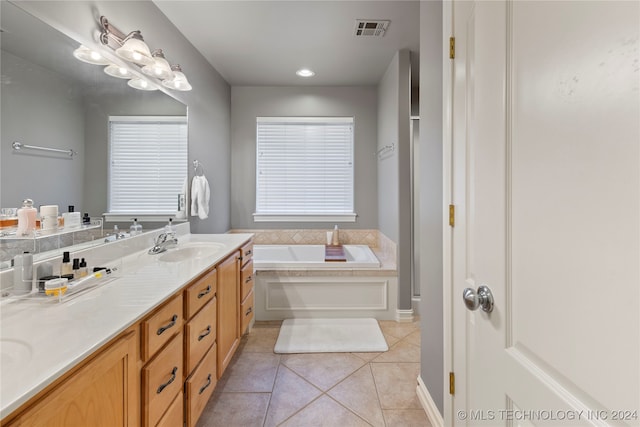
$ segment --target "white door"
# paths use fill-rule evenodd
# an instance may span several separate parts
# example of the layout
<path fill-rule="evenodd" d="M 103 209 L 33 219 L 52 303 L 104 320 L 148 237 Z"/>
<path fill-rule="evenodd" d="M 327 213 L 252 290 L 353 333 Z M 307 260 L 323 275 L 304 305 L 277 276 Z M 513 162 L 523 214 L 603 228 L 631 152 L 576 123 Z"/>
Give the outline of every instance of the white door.
<path fill-rule="evenodd" d="M 456 376 L 456 391 L 445 417 L 446 424 L 469 425 L 640 425 L 640 66 L 639 62 L 640 2 L 532 1 L 453 2 L 452 23 L 456 46 L 452 77 L 452 202 L 456 207 L 456 223 L 452 231 L 452 357 L 450 364 Z M 494 300 L 493 312 L 469 311 L 462 300 L 463 288 L 477 289 L 483 284 L 491 290 Z"/>

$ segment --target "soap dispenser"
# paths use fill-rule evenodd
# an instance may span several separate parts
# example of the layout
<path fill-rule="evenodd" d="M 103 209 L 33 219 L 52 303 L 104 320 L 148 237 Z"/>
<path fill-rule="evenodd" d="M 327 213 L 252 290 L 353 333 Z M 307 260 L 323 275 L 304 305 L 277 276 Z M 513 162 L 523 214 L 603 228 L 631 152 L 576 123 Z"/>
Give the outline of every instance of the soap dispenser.
<path fill-rule="evenodd" d="M 175 227 L 172 222 L 173 220 L 173 218 L 169 218 L 168 223 L 164 228 L 165 233 L 170 234 L 175 234 L 176 231 Z"/>
<path fill-rule="evenodd" d="M 142 233 L 142 225 L 137 222 L 137 218 L 133 218 L 133 223 L 130 227 L 130 235 L 133 236 L 138 235 Z"/>

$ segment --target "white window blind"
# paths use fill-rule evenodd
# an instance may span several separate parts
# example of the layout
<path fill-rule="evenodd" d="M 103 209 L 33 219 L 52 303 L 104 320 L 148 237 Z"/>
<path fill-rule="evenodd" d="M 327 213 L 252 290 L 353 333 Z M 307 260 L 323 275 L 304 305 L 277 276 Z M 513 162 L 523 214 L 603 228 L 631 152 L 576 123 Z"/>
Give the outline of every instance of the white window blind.
<path fill-rule="evenodd" d="M 278 117 L 257 117 L 256 221 L 267 220 L 270 215 L 285 217 L 289 220 L 295 220 L 295 216 L 333 217 L 338 218 L 342 215 L 351 216 L 355 221 L 353 178 L 353 118 L 347 117 L 334 118 L 329 117 L 296 118 Z"/>
<path fill-rule="evenodd" d="M 173 214 L 177 211 L 178 194 L 182 192 L 183 183 L 187 175 L 187 124 L 186 117 L 118 117 L 112 116 L 109 121 L 110 160 L 109 175 L 109 213 L 154 214 Z"/>

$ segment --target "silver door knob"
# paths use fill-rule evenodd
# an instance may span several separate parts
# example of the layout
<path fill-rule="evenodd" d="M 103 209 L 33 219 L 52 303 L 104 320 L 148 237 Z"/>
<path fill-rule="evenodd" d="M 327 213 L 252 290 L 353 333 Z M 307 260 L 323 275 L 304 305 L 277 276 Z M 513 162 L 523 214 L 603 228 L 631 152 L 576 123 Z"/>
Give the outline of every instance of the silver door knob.
<path fill-rule="evenodd" d="M 494 304 L 494 300 L 491 292 L 489 288 L 485 285 L 479 286 L 477 291 L 470 288 L 464 289 L 463 294 L 463 299 L 466 306 L 469 310 L 473 311 L 481 307 L 483 311 L 488 312 L 492 312 Z"/>

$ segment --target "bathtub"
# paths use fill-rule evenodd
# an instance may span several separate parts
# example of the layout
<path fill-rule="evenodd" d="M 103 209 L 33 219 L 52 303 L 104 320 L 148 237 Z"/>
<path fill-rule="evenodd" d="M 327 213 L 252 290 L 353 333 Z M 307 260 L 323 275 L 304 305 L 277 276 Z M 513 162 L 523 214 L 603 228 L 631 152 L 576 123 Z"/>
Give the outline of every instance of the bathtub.
<path fill-rule="evenodd" d="M 260 321 L 293 318 L 320 318 L 371 317 L 381 320 L 395 320 L 397 311 L 397 272 L 393 270 L 384 270 L 372 250 L 367 245 L 344 245 L 347 262 L 324 262 L 325 249 L 324 245 L 254 245 L 253 261 L 255 282 L 255 319 Z"/>
<path fill-rule="evenodd" d="M 365 245 L 343 245 L 347 262 L 325 262 L 325 245 L 254 245 L 254 253 L 253 257 L 255 269 L 273 269 L 277 270 L 300 269 L 341 269 L 364 268 L 376 268 L 380 267 L 380 262 L 370 248 Z"/>

